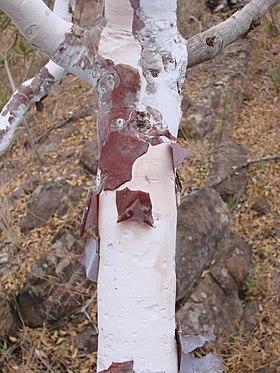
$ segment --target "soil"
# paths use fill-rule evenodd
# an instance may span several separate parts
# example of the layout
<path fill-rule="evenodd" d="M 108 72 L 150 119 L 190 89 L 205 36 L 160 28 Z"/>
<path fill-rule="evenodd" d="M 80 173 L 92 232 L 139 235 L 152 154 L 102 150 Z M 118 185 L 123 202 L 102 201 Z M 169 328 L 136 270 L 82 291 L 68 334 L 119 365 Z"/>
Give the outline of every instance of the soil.
<path fill-rule="evenodd" d="M 0 294 L 9 296 L 11 304 L 26 282 L 33 264 L 48 251 L 62 230 L 78 231 L 87 191 L 92 185 L 94 178 L 80 160 L 85 144 L 96 137 L 95 125 L 97 113 L 96 100 L 91 87 L 86 83 L 72 76 L 68 76 L 53 94 L 44 100 L 44 112 L 38 113 L 32 108 L 26 118 L 44 165 L 35 158 L 23 128 L 19 129 L 16 140 L 7 154 L 1 159 L 0 170 L 1 203 L 0 222 Z M 253 164 L 248 168 L 246 189 L 237 201 L 227 201 L 232 211 L 233 233 L 237 233 L 251 246 L 253 266 L 243 297 L 244 302 L 251 301 L 254 308 L 251 314 L 255 319 L 249 332 L 242 328 L 230 335 L 219 332 L 217 340 L 209 349 L 224 358 L 224 372 L 241 373 L 275 373 L 280 371 L 280 277 L 279 273 L 280 245 L 280 164 L 277 160 Z M 88 302 L 88 307 L 84 310 L 82 301 L 79 309 L 53 328 L 45 325 L 33 329 L 25 325 L 15 333 L 11 333 L 0 348 L 0 370 L 4 372 L 73 372 L 86 373 L 94 370 L 96 358 L 95 324 L 96 320 L 96 303 L 93 289 L 84 286 L 82 290 L 84 297 Z M 280 62 L 279 35 L 268 14 L 256 29 L 247 36 L 252 48 L 249 66 L 242 88 L 242 102 L 230 139 L 246 146 L 250 160 L 280 153 L 280 98 Z M 82 196 L 79 203 L 69 207 L 61 214 L 54 213 L 44 225 L 31 230 L 21 232 L 20 227 L 25 216 L 28 199 L 37 187 L 57 178 L 64 180 L 72 187 L 82 187 Z M 193 158 L 185 162 L 180 170 L 184 198 L 194 189 L 204 186 L 210 172 L 217 141 L 217 132 L 215 136 L 191 137 L 185 135 L 179 141 L 192 152 Z M 192 103 L 203 90 L 210 76 L 209 67 L 217 62 L 212 61 L 191 69 L 183 91 L 188 100 L 183 113 L 183 124 L 187 117 Z M 226 14 L 211 16 L 202 5 L 193 15 L 201 22 L 203 27 L 208 27 L 210 21 L 217 22 L 226 17 Z M 222 60 L 218 60 L 216 73 L 224 72 Z M 280 9 L 275 9 L 276 15 L 280 20 Z M 221 125 L 223 121 L 222 115 L 216 122 Z M 70 261 L 74 260 L 73 254 L 69 253 Z M 191 19 L 192 26 L 196 23 Z"/>

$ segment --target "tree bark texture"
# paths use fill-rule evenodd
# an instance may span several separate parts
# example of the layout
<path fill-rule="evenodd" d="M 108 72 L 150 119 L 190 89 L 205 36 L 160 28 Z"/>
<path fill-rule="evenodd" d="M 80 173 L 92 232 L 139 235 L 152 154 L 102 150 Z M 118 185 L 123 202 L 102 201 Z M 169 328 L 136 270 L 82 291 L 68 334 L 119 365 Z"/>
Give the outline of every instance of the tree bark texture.
<path fill-rule="evenodd" d="M 99 200 L 100 265 L 98 281 L 98 322 L 99 328 L 98 371 L 107 369 L 113 362 L 134 361 L 134 372 L 163 371 L 171 373 L 178 371 L 175 335 L 175 292 L 176 288 L 175 267 L 176 207 L 174 165 L 170 138 L 175 138 L 180 120 L 180 89 L 184 80 L 187 63 L 186 43 L 177 31 L 176 12 L 176 1 L 140 1 L 124 0 L 116 2 L 109 0 L 105 3 L 106 26 L 101 33 L 98 52 L 110 64 L 99 80 L 97 87 L 99 102 L 99 118 L 98 123 L 100 154 L 100 185 L 102 189 Z M 147 197 L 151 203 L 144 202 Z"/>

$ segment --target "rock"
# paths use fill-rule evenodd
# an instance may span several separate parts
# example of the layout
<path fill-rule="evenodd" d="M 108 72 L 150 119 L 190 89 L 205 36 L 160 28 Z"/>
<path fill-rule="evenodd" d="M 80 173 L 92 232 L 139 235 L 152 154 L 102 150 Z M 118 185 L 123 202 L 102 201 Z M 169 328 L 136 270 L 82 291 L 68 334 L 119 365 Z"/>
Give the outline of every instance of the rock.
<path fill-rule="evenodd" d="M 242 292 L 244 284 L 249 274 L 251 266 L 251 248 L 240 236 L 236 235 L 232 235 L 227 239 L 226 239 L 219 249 L 219 260 L 210 267 L 210 273 L 220 285 L 223 289 L 228 296 L 234 292 Z"/>
<path fill-rule="evenodd" d="M 18 201 L 21 196 L 25 194 L 29 195 L 30 194 L 39 186 L 39 180 L 36 178 L 38 177 L 31 177 L 30 179 L 23 183 L 14 190 L 9 196 L 9 203 L 13 204 L 17 201 Z"/>
<path fill-rule="evenodd" d="M 250 263 L 251 249 L 241 237 L 235 235 L 231 235 L 222 242 L 218 247 L 218 257 L 211 264 L 205 276 L 199 280 L 198 285 L 192 289 L 188 296 L 187 300 L 177 313 L 182 325 L 187 333 L 202 333 L 208 331 L 213 327 L 217 330 L 222 329 L 228 333 L 231 333 L 239 330 L 241 320 L 243 316 L 243 306 L 239 294 L 245 285 L 246 280 L 250 269 Z"/>
<path fill-rule="evenodd" d="M 88 141 L 84 144 L 81 155 L 80 160 L 81 163 L 85 169 L 86 170 L 92 174 L 96 175 L 98 164 L 98 153 L 96 140 L 92 141 Z"/>
<path fill-rule="evenodd" d="M 9 336 L 13 336 L 17 333 L 16 332 L 20 325 L 20 323 L 16 315 L 13 311 L 7 296 L 1 293 L 0 294 L 0 343 L 3 343 Z"/>
<path fill-rule="evenodd" d="M 218 249 L 220 242 L 228 236 L 230 232 L 230 215 L 227 206 L 223 202 L 218 194 L 214 190 L 207 188 L 203 188 L 198 191 L 193 193 L 179 206 L 178 213 L 177 236 L 176 268 L 177 272 L 177 301 L 187 296 L 195 283 L 200 277 L 203 270 L 209 266 L 211 262 L 219 253 Z"/>
<path fill-rule="evenodd" d="M 84 268 L 78 263 L 73 263 L 67 256 L 59 256 L 49 253 L 41 257 L 32 267 L 26 283 L 22 290 L 19 292 L 18 301 L 18 308 L 25 325 L 32 327 L 42 326 L 44 322 L 54 323 L 60 320 L 65 316 L 70 314 L 84 303 L 88 296 L 84 290 L 94 284 L 86 279 Z"/>
<path fill-rule="evenodd" d="M 213 163 L 211 171 L 206 183 L 207 187 L 213 186 L 225 202 L 230 204 L 237 203 L 244 191 L 247 182 L 246 175 L 246 169 L 241 169 L 236 175 L 231 175 L 233 167 L 245 163 L 247 159 L 247 152 L 245 146 L 231 141 L 224 141 L 217 147 L 216 156 Z M 227 179 L 220 183 L 218 182 L 227 176 L 228 175 Z"/>
<path fill-rule="evenodd" d="M 183 306 L 177 313 L 177 316 L 180 320 L 183 332 L 187 334 L 200 334 L 209 331 L 214 327 L 216 331 L 221 329 L 230 333 L 235 331 L 239 325 L 242 315 L 242 305 L 237 294 L 233 295 L 227 296 L 221 287 L 213 278 L 210 274 L 206 274 L 206 276 L 200 280 L 194 292 Z"/>
<path fill-rule="evenodd" d="M 268 202 L 265 197 L 261 197 L 252 205 L 252 209 L 259 215 L 257 216 L 262 216 L 268 214 L 270 211 L 271 213 L 271 208 Z"/>
<path fill-rule="evenodd" d="M 52 244 L 50 249 L 56 253 L 57 254 L 62 254 L 68 251 L 76 255 L 80 255 L 84 252 L 84 247 L 81 243 L 81 239 L 78 240 L 77 237 L 75 237 L 73 233 L 68 232 L 65 228 L 61 228 L 57 233 L 53 239 Z"/>
<path fill-rule="evenodd" d="M 82 194 L 82 188 L 79 186 L 72 187 L 67 181 L 59 179 L 51 180 L 36 188 L 28 200 L 27 205 L 26 213 L 21 223 L 21 231 L 24 232 L 47 224 L 49 218 L 56 212 L 59 217 L 64 216 L 70 206 L 73 207 L 79 202 Z"/>
<path fill-rule="evenodd" d="M 260 302 L 258 301 L 250 301 L 245 304 L 245 305 L 243 313 L 242 323 L 246 332 L 252 333 L 257 323 L 257 314 L 259 311 L 259 306 Z"/>
<path fill-rule="evenodd" d="M 96 330 L 91 326 L 87 327 L 79 334 L 75 338 L 74 342 L 80 353 L 84 353 L 86 354 L 90 353 L 95 352 L 97 351 L 98 341 L 98 334 Z"/>

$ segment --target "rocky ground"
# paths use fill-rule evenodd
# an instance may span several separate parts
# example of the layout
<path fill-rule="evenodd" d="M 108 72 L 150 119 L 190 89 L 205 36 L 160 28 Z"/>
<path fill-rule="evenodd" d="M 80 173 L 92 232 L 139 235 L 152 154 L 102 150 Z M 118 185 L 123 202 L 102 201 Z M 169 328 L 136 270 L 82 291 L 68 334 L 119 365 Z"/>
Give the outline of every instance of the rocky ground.
<path fill-rule="evenodd" d="M 208 347 L 224 358 L 225 372 L 240 373 L 277 373 L 280 369 L 280 313 L 279 309 L 280 295 L 279 254 L 280 243 L 279 208 L 280 167 L 279 159 L 250 164 L 250 160 L 280 154 L 280 105 L 279 34 L 269 14 L 257 29 L 231 46 L 215 59 L 189 70 L 183 93 L 183 116 L 179 142 L 192 152 L 192 157 L 184 162 L 179 171 L 182 184 L 182 202 L 179 208 L 177 239 L 177 314 L 186 333 L 200 333 L 214 326 L 218 336 L 217 342 Z M 95 285 L 87 280 L 77 258 L 83 251 L 84 243 L 78 236 L 79 223 L 87 191 L 92 185 L 97 165 L 94 124 L 97 112 L 95 96 L 90 87 L 79 79 L 68 76 L 56 92 L 44 101 L 45 108 L 42 114 L 32 110 L 26 117 L 43 164 L 34 155 L 23 128 L 19 129 L 16 141 L 6 156 L 1 160 L 0 171 L 1 188 L 0 233 L 0 372 L 90 372 L 95 366 L 97 342 Z M 227 17 L 229 13 L 210 14 L 201 2 L 194 4 L 180 2 L 180 16 L 183 34 L 189 35 Z M 191 15 L 188 20 L 183 19 L 186 4 Z M 246 164 L 236 174 L 232 167 Z M 276 8 L 275 14 L 279 20 L 280 12 Z"/>

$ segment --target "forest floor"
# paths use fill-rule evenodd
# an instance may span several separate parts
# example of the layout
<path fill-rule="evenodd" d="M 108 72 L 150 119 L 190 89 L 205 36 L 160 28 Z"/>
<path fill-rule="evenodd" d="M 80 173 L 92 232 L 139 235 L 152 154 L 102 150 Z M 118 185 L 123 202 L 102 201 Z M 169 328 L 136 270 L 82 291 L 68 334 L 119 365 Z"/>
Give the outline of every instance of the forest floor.
<path fill-rule="evenodd" d="M 41 154 L 43 165 L 38 162 L 29 145 L 23 128 L 19 129 L 16 141 L 0 163 L 1 202 L 0 225 L 1 258 L 14 247 L 15 255 L 11 264 L 1 277 L 0 292 L 7 294 L 16 293 L 24 284 L 33 263 L 48 250 L 55 235 L 64 224 L 78 228 L 87 190 L 92 186 L 93 178 L 80 164 L 80 155 L 84 142 L 95 137 L 95 124 L 97 113 L 96 101 L 90 86 L 76 78 L 69 75 L 53 94 L 44 101 L 45 109 L 41 115 L 32 109 L 27 118 L 33 137 L 38 144 L 44 144 L 51 138 L 58 138 L 63 131 L 63 126 L 71 120 L 74 124 L 74 130 L 66 136 L 61 136 L 61 140 L 51 150 Z M 246 298 L 260 301 L 256 327 L 250 334 L 241 329 L 236 334 L 228 336 L 220 336 L 212 347 L 216 353 L 223 357 L 225 372 L 238 373 L 273 373 L 280 372 L 280 306 L 280 161 L 268 161 L 251 165 L 248 170 L 248 181 L 245 193 L 237 206 L 232 206 L 233 216 L 233 230 L 238 233 L 251 245 L 253 252 L 253 269 L 248 282 Z M 233 139 L 247 146 L 250 160 L 280 153 L 280 37 L 274 28 L 269 15 L 262 20 L 261 25 L 248 36 L 254 40 L 253 53 L 243 95 L 244 99 L 237 124 L 234 129 Z M 85 373 L 90 372 L 94 365 L 97 354 L 81 354 L 72 342 L 71 338 L 76 336 L 85 325 L 90 325 L 91 321 L 84 316 L 76 320 L 70 320 L 66 328 L 50 330 L 45 327 L 34 329 L 22 327 L 19 332 L 0 347 L 0 366 L 3 372 L 69 372 Z M 26 204 L 29 196 L 36 186 L 56 177 L 63 177 L 72 185 L 79 185 L 83 187 L 83 197 L 78 208 L 69 210 L 62 218 L 53 216 L 46 225 L 24 234 L 20 232 L 20 223 L 26 211 Z M 197 159 L 202 159 L 204 167 L 202 172 L 201 162 L 192 162 L 181 174 L 184 183 L 194 187 L 203 185 L 211 164 L 213 153 L 213 147 L 201 140 L 186 139 L 182 141 L 191 149 Z M 202 75 L 196 76 L 194 72 L 191 79 L 186 81 L 185 91 L 192 100 L 199 93 L 207 76 L 207 65 Z M 252 206 L 261 199 L 265 199 L 269 209 L 265 215 L 259 215 Z M 15 203 L 11 203 L 8 197 L 21 185 L 26 185 L 24 192 Z M 96 309 L 94 301 L 87 310 L 92 321 L 96 323 Z M 67 368 L 55 368 L 54 360 Z M 9 223 L 1 226 L 3 220 Z"/>

